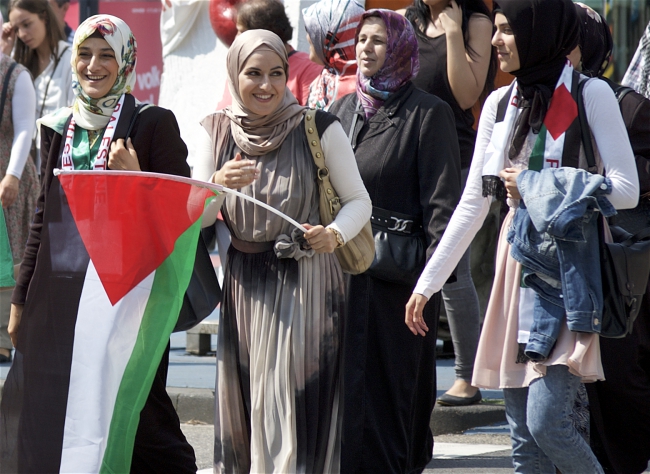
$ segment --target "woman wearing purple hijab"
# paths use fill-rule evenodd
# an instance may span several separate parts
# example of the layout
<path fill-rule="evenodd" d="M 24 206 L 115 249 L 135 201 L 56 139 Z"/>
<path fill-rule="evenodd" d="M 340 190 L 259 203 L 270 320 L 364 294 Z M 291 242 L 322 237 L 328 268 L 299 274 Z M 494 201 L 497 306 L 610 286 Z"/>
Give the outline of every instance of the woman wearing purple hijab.
<path fill-rule="evenodd" d="M 364 14 L 356 33 L 357 91 L 333 103 L 329 111 L 338 116 L 351 141 L 360 173 L 374 206 L 372 220 L 377 248 L 375 260 L 367 272 L 350 278 L 344 344 L 344 411 L 341 472 L 421 472 L 431 459 L 433 442 L 429 421 L 436 397 L 435 360 L 436 332 L 440 303 L 440 293 L 434 295 L 424 317 L 428 328 L 418 335 L 405 328 L 402 316 L 419 271 L 440 240 L 460 196 L 460 160 L 454 118 L 450 107 L 443 101 L 414 87 L 411 81 L 419 69 L 418 46 L 413 28 L 403 16 L 388 10 L 370 10 Z M 394 261 L 383 252 L 386 243 L 398 243 L 421 247 L 420 258 L 407 264 L 394 254 Z M 409 274 L 398 272 L 407 268 L 414 271 Z"/>

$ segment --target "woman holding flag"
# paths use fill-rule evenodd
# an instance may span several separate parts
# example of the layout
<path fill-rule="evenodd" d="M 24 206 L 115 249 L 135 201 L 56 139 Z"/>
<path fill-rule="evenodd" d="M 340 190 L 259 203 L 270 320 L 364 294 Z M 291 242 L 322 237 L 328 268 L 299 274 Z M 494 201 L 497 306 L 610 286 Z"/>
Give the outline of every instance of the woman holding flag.
<path fill-rule="evenodd" d="M 189 177 L 190 171 L 186 161 L 187 151 L 174 116 L 170 111 L 154 106 L 141 107 L 131 93 L 135 84 L 136 43 L 129 27 L 121 19 L 108 15 L 96 15 L 84 21 L 75 32 L 71 60 L 75 101 L 72 107 L 65 107 L 41 119 L 42 188 L 13 297 L 9 331 L 16 348 L 16 357 L 4 388 L 1 411 L 3 433 L 0 439 L 0 472 L 100 472 L 161 472 L 196 473 L 194 452 L 181 431 L 177 415 L 165 388 L 169 353 L 168 337 L 157 344 L 155 353 L 148 362 L 146 381 L 118 379 L 116 388 L 134 391 L 137 403 L 120 405 L 119 399 L 111 406 L 101 405 L 97 413 L 90 410 L 108 390 L 103 381 L 111 379 L 118 368 L 118 359 L 127 349 L 123 344 L 126 334 L 113 327 L 105 335 L 98 326 L 95 331 L 113 341 L 101 356 L 101 366 L 91 368 L 88 378 L 99 377 L 96 384 L 102 390 L 93 397 L 94 385 L 80 391 L 86 381 L 74 376 L 89 360 L 77 360 L 76 355 L 91 334 L 80 331 L 82 301 L 92 272 L 87 240 L 81 245 L 83 222 L 75 224 L 71 217 L 72 199 L 63 195 L 60 179 L 54 177 L 54 169 L 147 171 Z M 127 412 L 128 421 L 123 429 L 116 426 L 114 415 Z M 115 264 L 109 272 L 120 272 L 121 255 L 110 255 Z M 133 308 L 111 304 L 131 316 L 124 321 L 133 321 Z M 97 297 L 90 304 L 91 312 L 97 312 L 101 301 Z M 121 206 L 130 207 L 140 205 L 125 198 Z M 136 326 L 129 331 L 143 337 Z M 119 209 L 115 209 L 113 220 L 119 217 Z M 87 340 L 85 346 L 94 345 L 94 340 Z"/>
<path fill-rule="evenodd" d="M 207 132 L 197 174 L 268 204 L 306 227 L 307 233 L 260 207 L 229 194 L 217 203 L 232 234 L 232 244 L 228 252 L 218 339 L 215 424 L 215 473 L 286 473 L 339 472 L 341 403 L 340 398 L 341 343 L 344 312 L 344 278 L 334 250 L 356 236 L 370 217 L 371 205 L 343 129 L 333 114 L 318 111 L 312 119 L 287 88 L 288 63 L 286 49 L 278 36 L 266 30 L 248 30 L 237 37 L 228 52 L 227 65 L 232 105 L 205 118 L 202 123 Z M 335 220 L 325 228 L 320 222 L 316 167 L 309 147 L 307 133 L 318 133 L 331 181 L 343 205 Z M 306 131 L 305 122 L 310 120 L 313 125 Z"/>
<path fill-rule="evenodd" d="M 510 211 L 504 222 L 498 246 L 494 283 L 479 344 L 472 385 L 487 388 L 503 388 L 506 405 L 506 415 L 510 425 L 515 472 L 527 473 L 582 472 L 604 472 L 594 454 L 569 420 L 579 383 L 603 379 L 598 333 L 570 332 L 566 317 L 560 320 L 559 336 L 549 354 L 540 360 L 532 360 L 526 347 L 532 334 L 535 297 L 530 296 L 531 288 L 521 287 L 522 267 L 511 255 L 511 246 L 506 239 L 523 194 L 521 181 L 552 173 L 555 180 L 567 169 L 551 170 L 560 167 L 585 167 L 577 108 L 577 81 L 585 80 L 566 62 L 566 55 L 578 44 L 579 28 L 574 5 L 570 0 L 499 0 L 494 2 L 496 31 L 491 43 L 496 47 L 501 69 L 517 77 L 512 87 L 504 87 L 491 94 L 485 104 L 480 121 L 477 143 L 466 188 L 439 246 L 427 265 L 406 308 L 406 323 L 414 333 L 423 332 L 422 311 L 429 296 L 440 289 L 470 243 L 487 213 L 492 197 L 507 194 Z M 597 165 L 611 181 L 611 192 L 606 197 L 614 208 L 623 209 L 636 206 L 639 190 L 634 158 L 614 94 L 604 81 L 592 79 L 584 87 L 583 93 L 587 119 L 595 142 Z"/>

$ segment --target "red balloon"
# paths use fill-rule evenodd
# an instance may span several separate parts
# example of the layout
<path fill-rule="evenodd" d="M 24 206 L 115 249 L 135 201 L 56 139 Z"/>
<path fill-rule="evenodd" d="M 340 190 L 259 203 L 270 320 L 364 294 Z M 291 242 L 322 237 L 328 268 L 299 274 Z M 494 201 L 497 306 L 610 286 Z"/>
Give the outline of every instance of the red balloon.
<path fill-rule="evenodd" d="M 222 42 L 229 46 L 232 44 L 237 33 L 236 25 L 237 9 L 238 5 L 243 2 L 236 0 L 210 0 L 210 7 L 209 9 L 211 25 L 217 36 Z"/>

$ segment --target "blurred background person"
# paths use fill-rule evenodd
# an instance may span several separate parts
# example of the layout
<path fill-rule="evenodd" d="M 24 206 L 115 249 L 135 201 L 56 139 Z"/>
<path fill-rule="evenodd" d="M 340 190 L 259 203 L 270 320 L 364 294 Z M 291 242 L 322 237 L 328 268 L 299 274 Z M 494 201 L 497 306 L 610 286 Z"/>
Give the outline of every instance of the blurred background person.
<path fill-rule="evenodd" d="M 627 473 L 637 473 L 646 470 L 650 457 L 650 363 L 650 287 L 645 294 L 632 333 L 618 339 L 600 338 L 601 357 L 605 380 L 586 385 L 591 416 L 591 426 L 590 435 L 592 448 L 606 472 Z M 619 85 L 602 76 L 610 62 L 613 46 L 613 42 L 609 26 L 599 14 L 585 4 L 575 3 L 580 23 L 580 43 L 569 56 L 573 66 L 587 76 L 600 78 L 609 84 L 619 98 L 620 109 L 635 157 L 640 187 L 639 204 L 633 209 L 620 210 L 609 221 L 633 234 L 650 227 L 650 134 L 650 100 L 627 87 Z"/>
<path fill-rule="evenodd" d="M 254 29 L 262 29 L 271 31 L 280 37 L 284 44 L 289 60 L 289 74 L 287 86 L 301 105 L 306 105 L 311 83 L 322 72 L 322 66 L 310 60 L 308 54 L 294 49 L 289 43 L 292 37 L 293 29 L 287 16 L 284 4 L 277 0 L 251 0 L 242 4 L 239 8 L 236 22 L 238 34 Z M 217 111 L 232 104 L 232 97 L 229 90 L 228 83 L 226 83 L 222 98 L 217 106 Z"/>
<path fill-rule="evenodd" d="M 18 264 L 22 259 L 39 190 L 38 178 L 34 162 L 28 159 L 35 125 L 34 113 L 35 93 L 30 74 L 28 70 L 0 51 L 0 85 L 1 89 L 0 132 L 0 201 L 3 208 L 13 263 Z M 0 289 L 0 363 L 10 362 L 12 345 L 7 329 L 10 311 L 12 286 L 6 286 Z M 0 12 L 0 24 L 2 24 L 2 16 Z"/>
<path fill-rule="evenodd" d="M 9 22 L 2 25 L 3 53 L 9 55 L 13 52 L 13 59 L 28 69 L 34 79 L 34 87 L 36 91 L 36 120 L 62 107 L 72 105 L 75 97 L 72 88 L 71 57 L 71 47 L 63 37 L 63 33 L 48 0 L 12 0 L 9 6 Z M 36 129 L 36 139 L 32 147 L 32 154 L 37 168 L 40 172 L 40 130 Z"/>
<path fill-rule="evenodd" d="M 310 47 L 310 59 L 323 67 L 320 76 L 315 79 L 311 85 L 309 97 L 307 103 L 309 107 L 327 110 L 335 100 L 355 91 L 357 66 L 355 55 L 354 35 L 364 9 L 356 0 L 321 0 L 302 11 L 308 40 Z"/>
<path fill-rule="evenodd" d="M 62 30 L 64 40 L 70 44 L 72 44 L 74 37 L 75 32 L 68 24 L 65 20 L 65 17 L 70 6 L 70 0 L 48 0 L 53 11 Z"/>
<path fill-rule="evenodd" d="M 493 29 L 490 11 L 482 0 L 416 0 L 407 10 L 400 10 L 412 24 L 417 34 L 420 58 L 420 71 L 413 81 L 415 86 L 442 99 L 450 105 L 454 115 L 460 150 L 462 187 L 464 187 L 473 155 L 476 138 L 472 108 L 481 97 L 485 98 L 492 89 L 497 62 L 490 43 Z M 470 271 L 470 249 L 467 250 L 456 269 L 456 282 L 446 284 L 441 291 L 454 348 L 456 380 L 451 388 L 437 400 L 439 404 L 459 406 L 477 403 L 481 400 L 481 393 L 476 387 L 470 386 L 479 335 L 480 306 L 478 297 Z"/>

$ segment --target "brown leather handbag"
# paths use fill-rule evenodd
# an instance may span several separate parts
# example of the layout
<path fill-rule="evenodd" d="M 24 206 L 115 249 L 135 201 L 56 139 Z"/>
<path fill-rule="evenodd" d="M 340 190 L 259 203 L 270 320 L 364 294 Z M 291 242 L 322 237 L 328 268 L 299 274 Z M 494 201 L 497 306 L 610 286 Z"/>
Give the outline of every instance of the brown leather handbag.
<path fill-rule="evenodd" d="M 325 164 L 325 159 L 315 124 L 315 110 L 308 109 L 304 122 L 307 137 L 314 161 L 318 168 L 318 182 L 320 194 L 319 204 L 321 223 L 325 227 L 333 222 L 341 207 L 340 200 L 329 179 L 329 171 Z M 334 251 L 344 272 L 354 275 L 365 272 L 370 266 L 374 258 L 375 249 L 370 219 L 356 236 Z"/>

